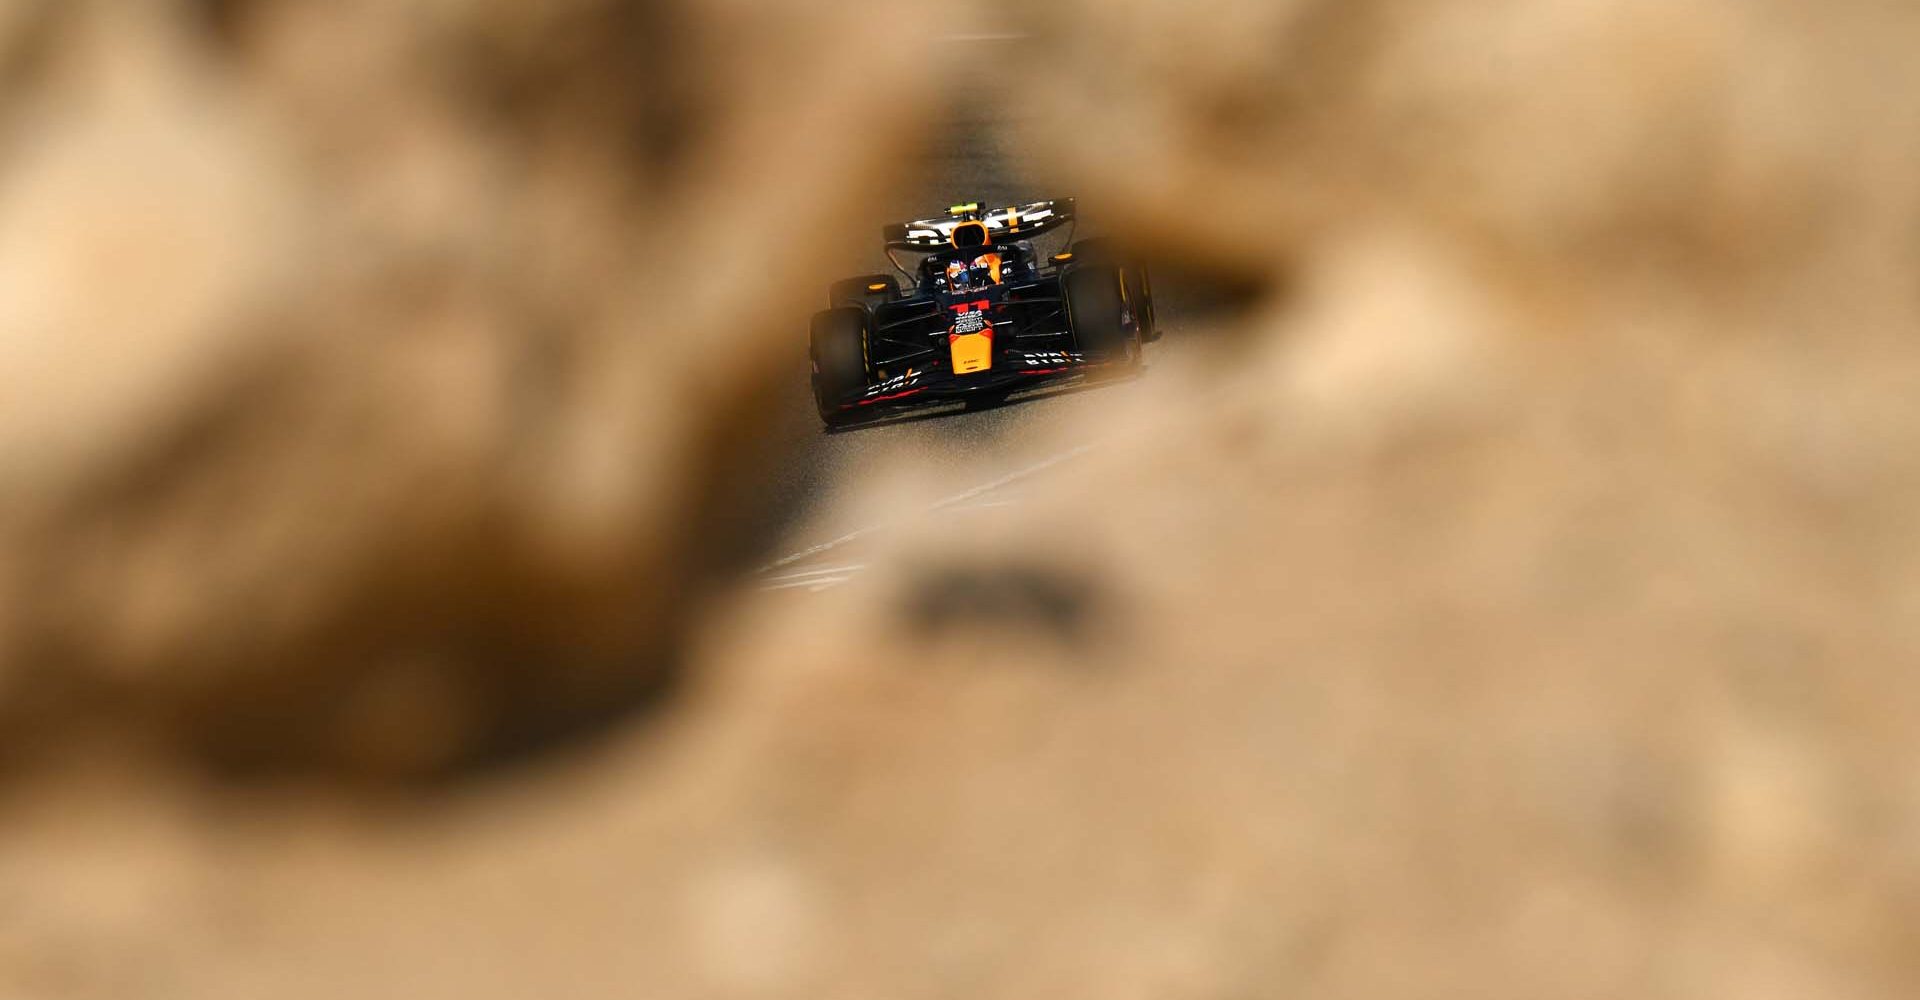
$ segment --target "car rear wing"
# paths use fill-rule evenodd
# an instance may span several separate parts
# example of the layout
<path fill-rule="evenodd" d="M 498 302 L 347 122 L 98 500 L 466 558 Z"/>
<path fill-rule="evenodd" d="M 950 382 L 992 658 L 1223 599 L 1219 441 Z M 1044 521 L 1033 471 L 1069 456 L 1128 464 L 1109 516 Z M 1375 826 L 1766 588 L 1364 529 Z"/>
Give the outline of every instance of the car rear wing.
<path fill-rule="evenodd" d="M 993 240 L 1029 238 L 1075 222 L 1075 201 L 1070 197 L 982 211 L 978 205 L 954 206 L 950 215 L 889 225 L 884 228 L 883 235 L 887 249 L 929 252 L 948 248 L 954 228 L 964 222 L 980 222 L 986 225 Z"/>

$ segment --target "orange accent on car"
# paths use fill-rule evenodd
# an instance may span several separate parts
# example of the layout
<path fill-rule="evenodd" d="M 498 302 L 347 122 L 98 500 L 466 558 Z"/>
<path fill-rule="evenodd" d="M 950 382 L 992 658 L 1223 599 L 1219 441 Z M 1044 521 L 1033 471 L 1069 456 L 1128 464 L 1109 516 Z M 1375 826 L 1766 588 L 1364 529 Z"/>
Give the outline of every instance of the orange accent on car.
<path fill-rule="evenodd" d="M 953 369 L 955 375 L 966 375 L 990 369 L 992 365 L 992 328 L 990 326 L 978 333 L 968 334 L 949 334 L 949 343 Z"/>

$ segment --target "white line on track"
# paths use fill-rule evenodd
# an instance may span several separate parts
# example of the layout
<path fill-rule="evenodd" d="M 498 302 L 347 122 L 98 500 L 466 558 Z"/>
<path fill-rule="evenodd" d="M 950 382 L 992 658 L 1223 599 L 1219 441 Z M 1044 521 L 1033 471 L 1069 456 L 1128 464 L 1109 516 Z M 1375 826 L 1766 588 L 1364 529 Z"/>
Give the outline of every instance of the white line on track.
<path fill-rule="evenodd" d="M 764 591 L 774 591 L 804 588 L 810 592 L 817 592 L 852 580 L 851 574 L 840 576 L 826 576 L 764 585 L 760 589 Z"/>
<path fill-rule="evenodd" d="M 988 500 L 963 505 L 953 508 L 961 510 L 982 510 L 1011 507 L 1019 505 L 1017 500 Z"/>
<path fill-rule="evenodd" d="M 866 568 L 864 564 L 854 564 L 793 572 L 766 577 L 767 582 L 779 582 L 792 581 L 825 576 L 850 575 Z"/>
<path fill-rule="evenodd" d="M 812 589 L 823 589 L 846 581 L 864 565 L 809 571 L 794 571 L 776 575 L 775 571 L 834 550 L 855 541 L 896 525 L 896 520 L 866 526 L 782 557 L 760 568 L 757 575 L 763 577 L 761 590 L 789 589 L 806 586 Z M 980 485 L 934 502 L 924 510 L 929 513 L 955 507 L 1084 455 L 1095 446 L 1088 444 L 1070 449 Z M 987 507 L 992 503 L 974 505 Z"/>
<path fill-rule="evenodd" d="M 1094 445 L 1088 444 L 1076 447 L 989 482 L 936 502 L 929 507 L 928 511 L 936 511 L 960 504 L 1027 478 L 1085 454 L 1093 449 Z"/>

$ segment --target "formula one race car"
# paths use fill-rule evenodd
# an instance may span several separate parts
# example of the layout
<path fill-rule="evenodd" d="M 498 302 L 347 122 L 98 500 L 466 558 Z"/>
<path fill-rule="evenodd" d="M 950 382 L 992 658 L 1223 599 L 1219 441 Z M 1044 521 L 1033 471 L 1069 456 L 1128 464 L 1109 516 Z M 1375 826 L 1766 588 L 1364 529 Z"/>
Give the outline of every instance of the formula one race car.
<path fill-rule="evenodd" d="M 832 428 L 885 409 L 940 400 L 1004 397 L 1023 388 L 1099 370 L 1123 371 L 1139 365 L 1142 344 L 1158 339 L 1150 283 L 1146 266 L 1124 259 L 1108 240 L 1069 241 L 1065 251 L 1040 258 L 1031 240 L 1075 222 L 1074 200 L 1060 199 L 982 212 L 977 204 L 953 206 L 946 216 L 888 226 L 883 233 L 889 257 L 913 285 L 906 292 L 892 275 L 872 274 L 836 282 L 829 291 L 830 308 L 813 315 L 810 336 L 813 391 L 821 419 Z M 911 273 L 894 254 L 901 252 L 925 255 Z"/>

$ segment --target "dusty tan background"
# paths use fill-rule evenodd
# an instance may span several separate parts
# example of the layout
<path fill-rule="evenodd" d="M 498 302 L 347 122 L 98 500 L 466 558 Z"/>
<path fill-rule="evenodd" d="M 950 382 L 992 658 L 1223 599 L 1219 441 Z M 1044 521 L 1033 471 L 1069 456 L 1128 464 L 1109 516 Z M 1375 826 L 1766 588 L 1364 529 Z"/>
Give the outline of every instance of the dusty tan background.
<path fill-rule="evenodd" d="M 0 948 L 0 997 L 1089 996 L 1899 998 L 1920 990 L 1920 785 L 1916 785 L 1916 438 L 1920 15 L 1896 4 L 1502 2 L 1062 2 L 1022 7 L 1039 148 L 1130 236 L 1267 292 L 1204 353 L 1057 433 L 1104 443 L 986 535 L 890 554 L 861 582 L 801 604 L 723 590 L 740 553 L 711 526 L 756 496 L 763 404 L 793 309 L 867 234 L 835 225 L 895 183 L 938 91 L 922 74 L 923 13 L 829 4 L 16 0 L 0 9 Z M 1035 581 L 1070 599 L 1051 617 L 949 599 Z M 909 454 L 867 488 L 876 504 L 940 488 Z M 805 252 L 738 238 L 770 224 L 805 235 Z"/>

